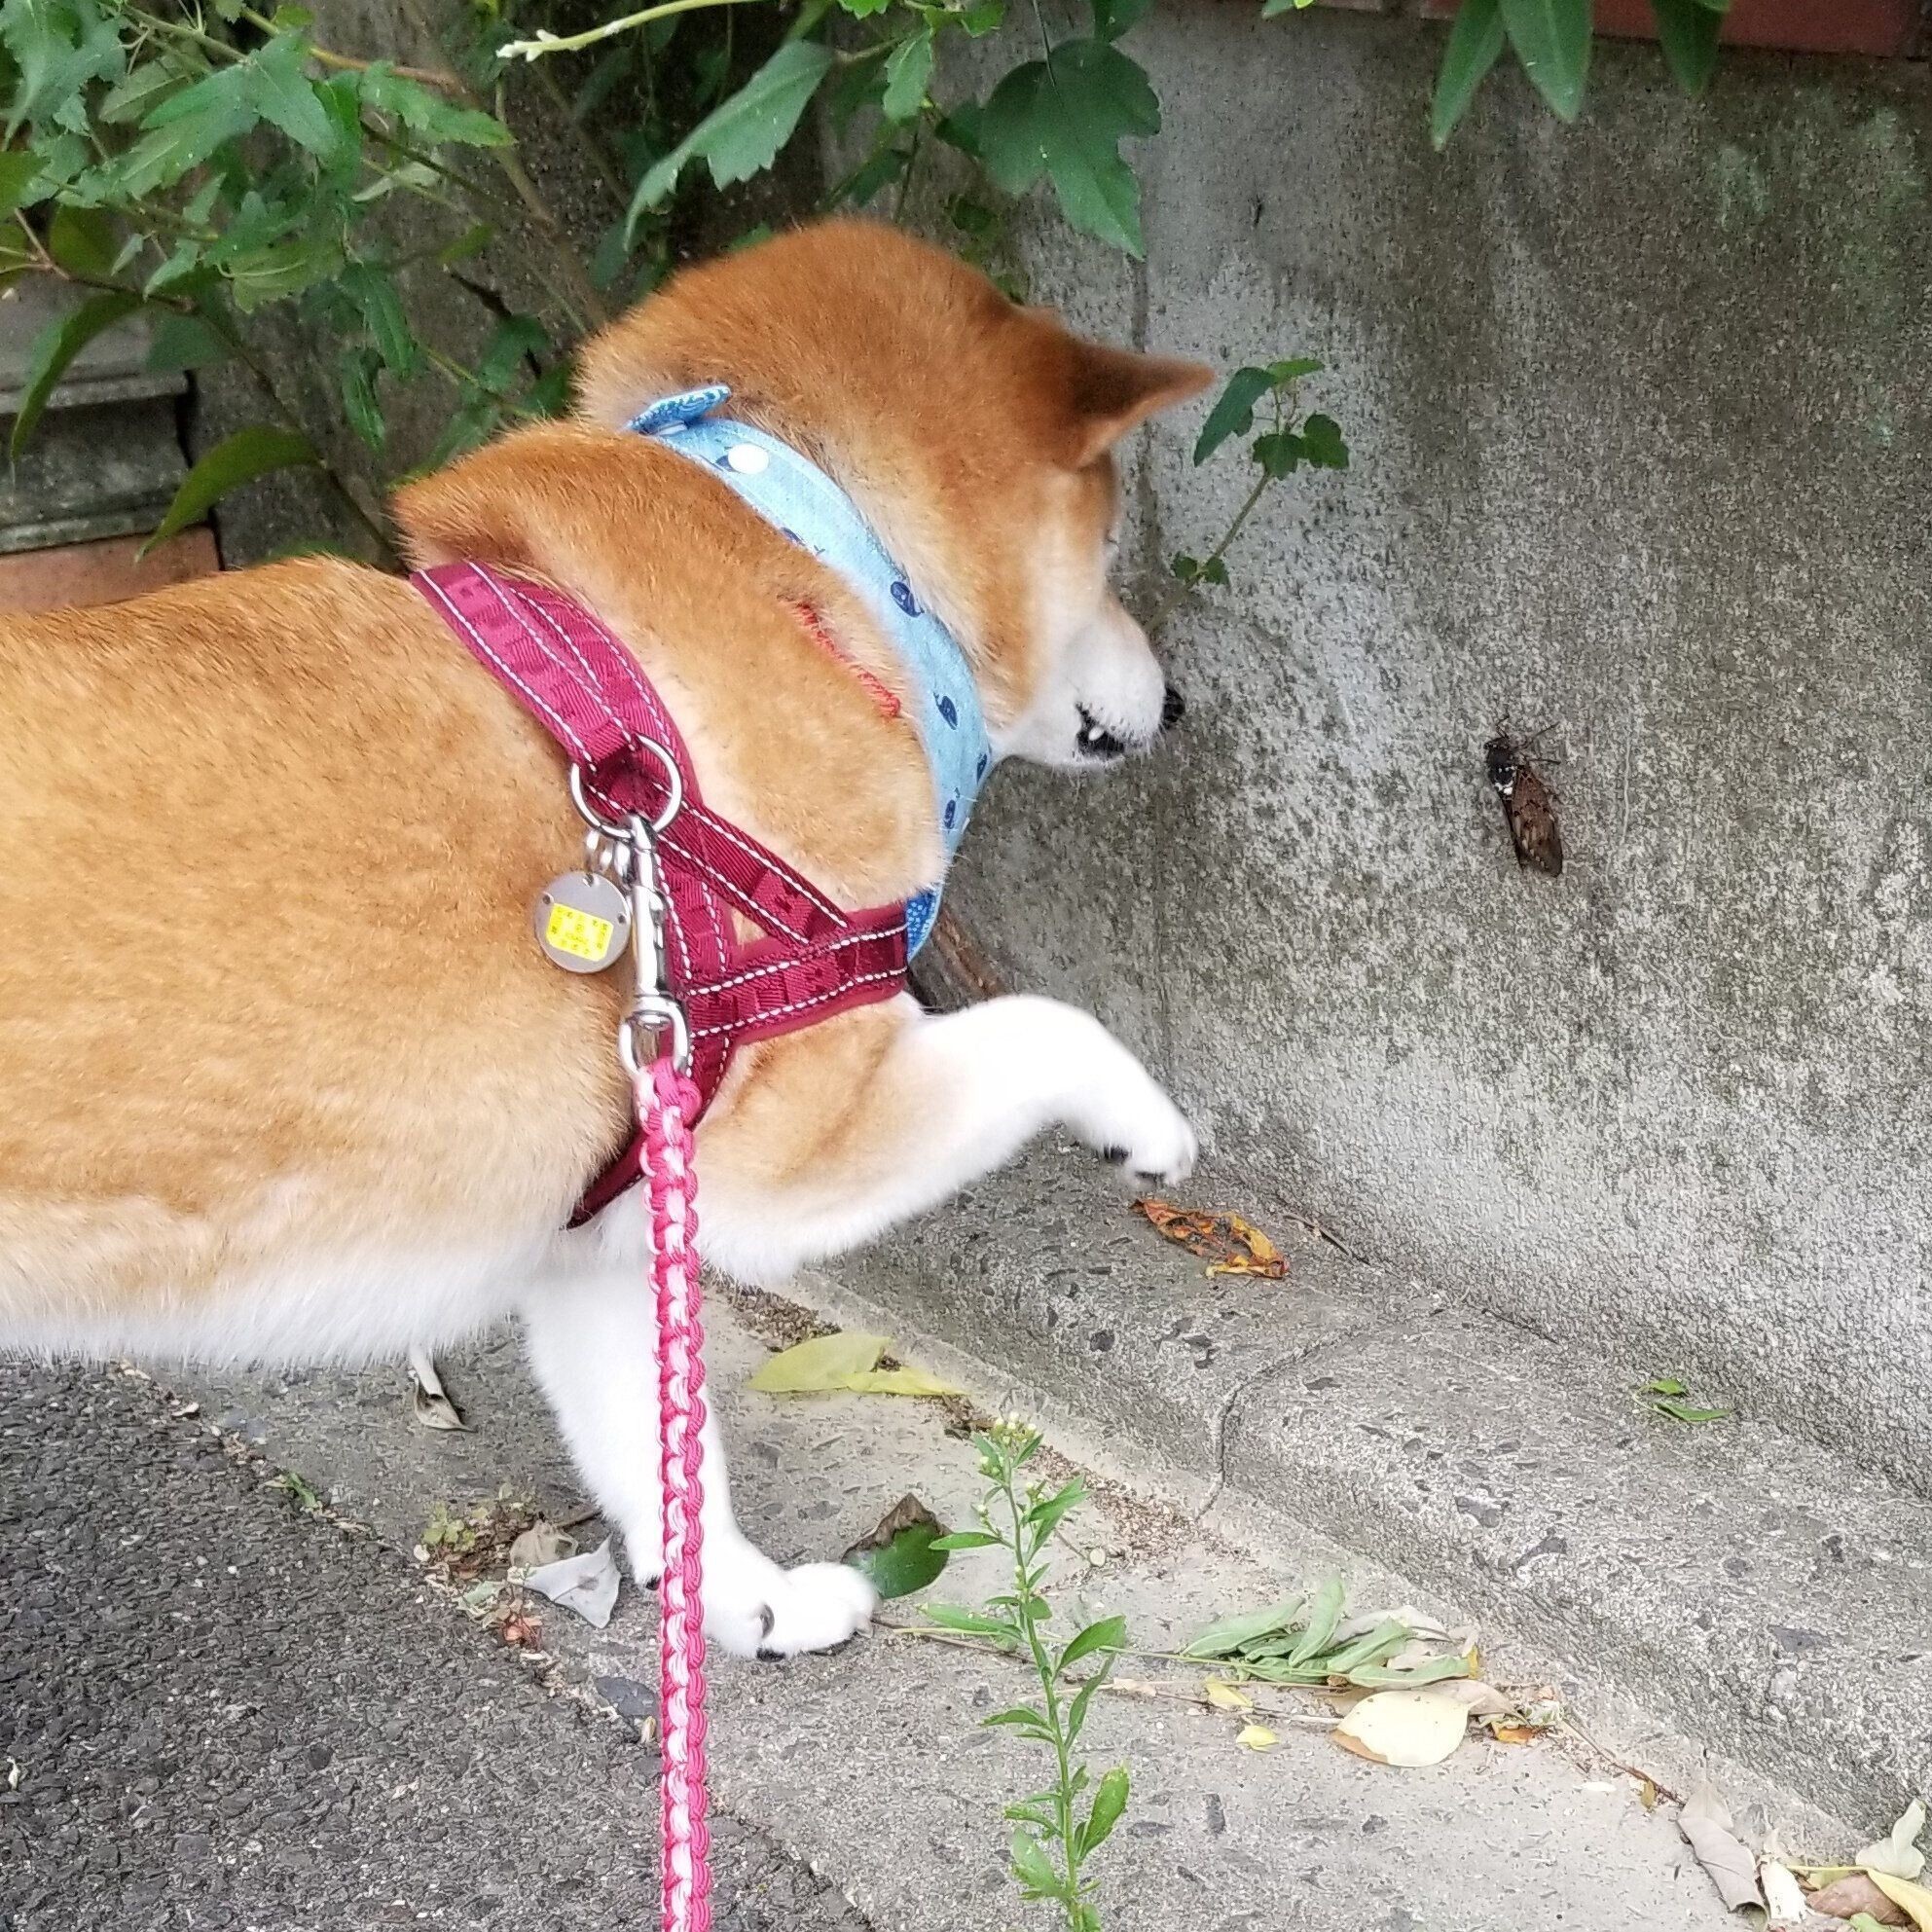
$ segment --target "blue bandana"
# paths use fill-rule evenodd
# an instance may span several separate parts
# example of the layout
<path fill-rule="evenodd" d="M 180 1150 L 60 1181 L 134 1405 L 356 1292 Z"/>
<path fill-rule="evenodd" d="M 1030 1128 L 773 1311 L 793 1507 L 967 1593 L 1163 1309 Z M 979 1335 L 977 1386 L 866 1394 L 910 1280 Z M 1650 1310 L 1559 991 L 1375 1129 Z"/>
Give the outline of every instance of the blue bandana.
<path fill-rule="evenodd" d="M 924 607 L 869 525 L 836 483 L 789 446 L 746 423 L 712 414 L 731 394 L 725 385 L 711 385 L 657 401 L 631 421 L 629 428 L 661 441 L 715 470 L 747 504 L 789 538 L 821 559 L 863 597 L 898 651 L 914 685 L 910 709 L 931 771 L 946 860 L 949 864 L 993 759 L 977 687 L 965 653 L 945 625 Z M 916 953 L 929 934 L 938 908 L 942 880 L 907 902 L 907 952 Z"/>

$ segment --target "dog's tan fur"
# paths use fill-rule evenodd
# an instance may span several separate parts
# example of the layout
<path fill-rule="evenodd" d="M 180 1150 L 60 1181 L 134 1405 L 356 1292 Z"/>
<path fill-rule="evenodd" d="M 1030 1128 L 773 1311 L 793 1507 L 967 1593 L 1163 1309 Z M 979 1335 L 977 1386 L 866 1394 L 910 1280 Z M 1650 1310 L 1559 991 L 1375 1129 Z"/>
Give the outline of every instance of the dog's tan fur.
<path fill-rule="evenodd" d="M 518 1248 L 558 1225 L 626 1133 L 626 1099 L 611 1052 L 624 974 L 586 981 L 555 970 L 531 942 L 529 911 L 542 883 L 573 862 L 579 837 L 556 747 L 476 665 L 409 584 L 344 562 L 309 560 L 234 572 L 113 607 L 10 619 L 0 634 L 0 1338 L 113 1345 L 116 1310 L 141 1309 L 143 1332 L 319 1253 Z M 817 605 L 851 660 L 902 689 L 894 651 L 849 586 L 748 511 L 718 477 L 619 425 L 647 399 L 706 381 L 733 384 L 734 411 L 784 436 L 837 475 L 973 658 L 995 729 L 1028 707 L 1047 606 L 1105 598 L 1097 557 L 1115 500 L 1111 446 L 1146 415 L 1199 388 L 1197 367 L 1086 345 L 948 258 L 885 229 L 837 223 L 691 272 L 589 345 L 579 421 L 523 429 L 400 493 L 396 518 L 415 560 L 472 558 L 529 573 L 585 601 L 629 644 L 678 718 L 709 800 L 849 905 L 895 900 L 935 878 L 941 857 L 929 774 L 912 724 L 882 715 L 852 673 L 812 642 L 788 605 Z M 865 1009 L 742 1054 L 700 1137 L 705 1186 L 770 1200 L 901 1156 L 912 1097 L 881 1072 L 908 1014 L 897 1004 Z"/>

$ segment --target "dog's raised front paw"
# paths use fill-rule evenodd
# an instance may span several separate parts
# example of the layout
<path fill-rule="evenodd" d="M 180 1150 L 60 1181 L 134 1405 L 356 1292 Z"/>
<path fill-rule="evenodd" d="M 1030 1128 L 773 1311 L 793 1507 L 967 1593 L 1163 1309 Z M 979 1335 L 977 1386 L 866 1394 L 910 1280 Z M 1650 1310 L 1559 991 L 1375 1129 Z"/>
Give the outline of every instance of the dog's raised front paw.
<path fill-rule="evenodd" d="M 1121 1049 L 1122 1066 L 1117 1067 L 1087 1095 L 1079 1115 L 1072 1124 L 1136 1189 L 1173 1186 L 1190 1175 L 1197 1157 L 1196 1136 L 1181 1112 L 1139 1064 Z"/>
<path fill-rule="evenodd" d="M 843 1564 L 816 1563 L 785 1570 L 750 1549 L 707 1570 L 704 1586 L 707 1635 L 731 1656 L 775 1660 L 841 1645 L 868 1623 L 878 1601 L 872 1586 L 858 1571 Z"/>

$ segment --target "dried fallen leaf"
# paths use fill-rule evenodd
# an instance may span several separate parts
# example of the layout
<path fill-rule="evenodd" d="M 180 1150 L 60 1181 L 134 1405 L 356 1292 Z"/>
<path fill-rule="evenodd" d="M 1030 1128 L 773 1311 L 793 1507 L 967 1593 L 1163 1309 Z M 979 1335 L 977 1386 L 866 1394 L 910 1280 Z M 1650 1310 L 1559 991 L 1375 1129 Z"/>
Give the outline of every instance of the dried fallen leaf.
<path fill-rule="evenodd" d="M 1415 1769 L 1440 1763 L 1453 1753 L 1466 1734 L 1468 1712 L 1463 1703 L 1434 1688 L 1425 1690 L 1379 1692 L 1366 1698 L 1347 1713 L 1331 1735 L 1339 1746 L 1374 1763 Z"/>
<path fill-rule="evenodd" d="M 1807 1900 L 1808 1909 L 1815 1914 L 1837 1918 L 1851 1918 L 1862 1914 L 1882 1925 L 1904 1925 L 1911 1922 L 1907 1913 L 1883 1894 L 1872 1877 L 1861 1871 L 1840 1878 L 1812 1893 Z"/>
<path fill-rule="evenodd" d="M 1204 1680 L 1203 1693 L 1208 1702 L 1214 1709 L 1243 1713 L 1252 1712 L 1255 1707 L 1254 1700 L 1227 1683 L 1212 1678 Z"/>
<path fill-rule="evenodd" d="M 808 1339 L 768 1359 L 749 1380 L 750 1389 L 777 1394 L 850 1392 L 925 1397 L 953 1396 L 963 1392 L 913 1367 L 881 1368 L 878 1364 L 891 1345 L 889 1337 L 853 1332 L 839 1332 Z"/>
<path fill-rule="evenodd" d="M 526 1613 L 517 1612 L 505 1618 L 499 1627 L 499 1635 L 506 1644 L 519 1648 L 535 1648 L 541 1639 L 541 1623 L 537 1619 Z"/>
<path fill-rule="evenodd" d="M 571 1610 L 600 1629 L 608 1623 L 618 1592 L 619 1577 L 608 1536 L 595 1550 L 573 1555 L 527 1572 L 524 1586 Z"/>
<path fill-rule="evenodd" d="M 1490 1685 L 1475 1679 L 1446 1682 L 1438 1688 L 1438 1695 L 1460 1703 L 1470 1715 L 1479 1718 L 1495 1716 L 1508 1717 L 1517 1714 L 1517 1707 L 1510 1698 Z"/>
<path fill-rule="evenodd" d="M 576 1539 L 558 1528 L 546 1519 L 541 1518 L 515 1538 L 506 1554 L 510 1569 L 529 1570 L 555 1563 L 575 1553 L 578 1548 Z"/>
<path fill-rule="evenodd" d="M 1700 1781 L 1678 1816 L 1679 1829 L 1716 1887 L 1727 1910 L 1735 1912 L 1754 1907 L 1762 1911 L 1766 1905 L 1760 1888 L 1755 1857 L 1732 1833 L 1731 1813 L 1708 1779 Z"/>
<path fill-rule="evenodd" d="M 1768 1925 L 1772 1928 L 1795 1928 L 1802 1925 L 1806 1916 L 1806 1902 L 1802 1888 L 1793 1873 L 1774 1858 L 1767 1857 L 1760 1861 L 1758 1877 L 1761 1889 L 1768 1911 Z"/>
<path fill-rule="evenodd" d="M 467 1422 L 443 1386 L 431 1353 L 425 1346 L 417 1343 L 409 1350 L 409 1364 L 413 1384 L 413 1416 L 419 1426 L 435 1431 L 467 1432 Z"/>
<path fill-rule="evenodd" d="M 1251 1724 L 1244 1727 L 1235 1739 L 1240 1747 L 1256 1753 L 1264 1752 L 1274 1747 L 1279 1741 L 1274 1732 L 1260 1725 Z"/>
<path fill-rule="evenodd" d="M 1156 1198 L 1143 1198 L 1132 1204 L 1159 1233 L 1207 1262 L 1207 1275 L 1239 1274 L 1279 1280 L 1287 1275 L 1288 1262 L 1271 1239 L 1244 1218 L 1230 1212 L 1182 1209 Z"/>
<path fill-rule="evenodd" d="M 1544 1734 L 1538 1728 L 1524 1724 L 1506 1724 L 1491 1725 L 1489 1733 L 1497 1742 L 1508 1745 L 1520 1745 L 1535 1741 Z"/>
<path fill-rule="evenodd" d="M 1868 1872 L 1874 1882 L 1891 1903 L 1905 1911 L 1913 1924 L 1921 1932 L 1932 1932 L 1932 1891 L 1922 1885 L 1882 1871 L 1873 1869 Z"/>
<path fill-rule="evenodd" d="M 1896 1822 L 1886 1838 L 1865 1847 L 1856 1854 L 1856 1864 L 1869 1871 L 1882 1872 L 1907 1880 L 1917 1880 L 1925 1871 L 1926 1858 L 1915 1842 L 1926 1823 L 1926 1807 L 1915 1798 Z"/>

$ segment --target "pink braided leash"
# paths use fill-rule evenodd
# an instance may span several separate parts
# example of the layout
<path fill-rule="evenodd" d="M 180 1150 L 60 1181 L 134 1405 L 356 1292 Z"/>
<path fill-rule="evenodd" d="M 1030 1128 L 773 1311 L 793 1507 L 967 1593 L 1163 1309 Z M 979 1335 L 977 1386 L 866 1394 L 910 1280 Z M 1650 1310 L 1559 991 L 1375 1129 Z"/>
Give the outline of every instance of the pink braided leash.
<path fill-rule="evenodd" d="M 662 1919 L 663 1932 L 709 1932 L 711 1924 L 702 1579 L 702 1430 L 706 1415 L 700 1293 L 694 1252 L 696 1224 L 692 1123 L 700 1108 L 699 1090 L 667 1054 L 638 1075 L 636 1098 L 644 1137 L 652 1226 L 658 1329 L 663 1547 L 661 1596 Z"/>

